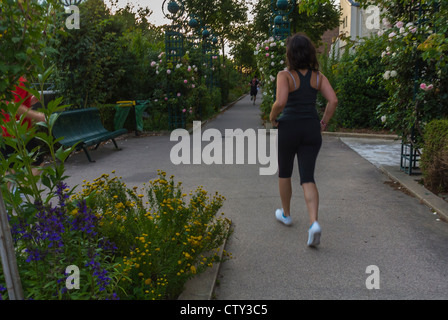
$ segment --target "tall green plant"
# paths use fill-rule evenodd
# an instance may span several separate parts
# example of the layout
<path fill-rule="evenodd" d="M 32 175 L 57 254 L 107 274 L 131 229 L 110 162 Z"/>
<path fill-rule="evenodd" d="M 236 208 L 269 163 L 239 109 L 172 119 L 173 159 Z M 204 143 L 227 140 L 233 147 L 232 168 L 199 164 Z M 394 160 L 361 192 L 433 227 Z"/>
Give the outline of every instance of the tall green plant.
<path fill-rule="evenodd" d="M 29 199 L 42 200 L 44 195 L 39 183 L 39 177 L 33 174 L 34 168 L 33 163 L 36 150 L 28 152 L 26 148 L 27 143 L 35 136 L 48 145 L 54 165 L 42 169 L 42 182 L 51 189 L 63 178 L 63 164 L 56 163 L 57 159 L 63 160 L 69 154 L 60 149 L 54 150 L 55 142 L 51 134 L 51 128 L 56 118 L 51 114 L 59 110 L 60 99 L 50 103 L 44 111 L 46 122 L 37 125 L 47 127 L 48 132 L 37 132 L 35 126 L 29 130 L 23 123 L 24 115 L 18 118 L 18 109 L 23 101 L 7 103 L 13 100 L 13 90 L 18 84 L 20 77 L 24 76 L 31 82 L 39 82 L 40 91 L 32 88 L 26 90 L 33 95 L 44 105 L 42 90 L 51 72 L 48 68 L 48 55 L 54 52 L 53 47 L 56 33 L 62 32 L 58 23 L 58 15 L 62 12 L 59 2 L 55 0 L 49 0 L 44 3 L 32 0 L 17 1 L 5 0 L 0 3 L 0 61 L 0 109 L 12 119 L 3 126 L 13 136 L 7 137 L 2 137 L 0 143 L 2 147 L 8 146 L 16 151 L 7 158 L 1 156 L 1 177 L 2 193 L 10 213 L 15 209 L 15 216 L 28 220 L 32 218 L 33 206 L 24 204 L 19 193 L 13 194 L 7 189 L 8 182 L 17 185 L 19 190 Z M 2 234 L 0 250 L 2 254 L 2 264 L 10 272 L 5 272 L 8 284 L 14 283 L 12 290 L 8 287 L 11 298 L 23 298 L 16 262 L 14 248 L 11 248 L 12 243 L 3 241 L 10 236 L 7 214 L 3 205 L 0 209 Z M 53 195 L 50 191 L 46 196 L 45 202 L 49 201 Z"/>

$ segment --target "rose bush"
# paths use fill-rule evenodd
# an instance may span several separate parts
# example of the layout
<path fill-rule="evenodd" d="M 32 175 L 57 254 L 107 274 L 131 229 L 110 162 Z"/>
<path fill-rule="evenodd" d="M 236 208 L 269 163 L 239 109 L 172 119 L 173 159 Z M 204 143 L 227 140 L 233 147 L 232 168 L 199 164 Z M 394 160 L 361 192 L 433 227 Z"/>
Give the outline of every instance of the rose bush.
<path fill-rule="evenodd" d="M 448 48 L 448 28 L 446 22 L 446 17 L 448 13 L 447 1 L 421 1 L 417 3 L 409 1 L 377 1 L 362 1 L 363 5 L 377 4 L 384 10 L 383 29 L 378 32 L 379 39 L 384 45 L 385 50 L 381 54 L 382 62 L 386 68 L 383 77 L 383 82 L 388 93 L 388 100 L 378 107 L 378 116 L 382 118 L 386 126 L 392 129 L 404 139 L 421 146 L 425 124 L 434 119 L 448 116 L 447 100 L 448 96 L 448 60 L 447 56 Z"/>
<path fill-rule="evenodd" d="M 257 65 L 260 75 L 260 79 L 263 84 L 262 102 L 260 108 L 262 112 L 262 118 L 265 120 L 269 119 L 269 115 L 273 104 L 275 100 L 276 90 L 276 81 L 278 72 L 286 68 L 286 45 L 285 40 L 277 40 L 272 37 L 262 42 L 257 44 L 254 53 L 256 57 Z"/>

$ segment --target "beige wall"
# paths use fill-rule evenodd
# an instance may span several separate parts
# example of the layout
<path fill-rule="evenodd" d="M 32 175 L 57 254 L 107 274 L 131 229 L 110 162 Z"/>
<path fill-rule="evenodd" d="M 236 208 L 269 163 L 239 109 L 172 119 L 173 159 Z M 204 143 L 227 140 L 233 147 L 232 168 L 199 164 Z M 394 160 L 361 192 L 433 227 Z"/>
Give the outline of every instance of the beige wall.
<path fill-rule="evenodd" d="M 340 34 L 348 36 L 350 35 L 351 17 L 351 6 L 348 0 L 340 0 L 341 13 L 342 22 L 341 22 L 339 30 L 340 30 Z"/>

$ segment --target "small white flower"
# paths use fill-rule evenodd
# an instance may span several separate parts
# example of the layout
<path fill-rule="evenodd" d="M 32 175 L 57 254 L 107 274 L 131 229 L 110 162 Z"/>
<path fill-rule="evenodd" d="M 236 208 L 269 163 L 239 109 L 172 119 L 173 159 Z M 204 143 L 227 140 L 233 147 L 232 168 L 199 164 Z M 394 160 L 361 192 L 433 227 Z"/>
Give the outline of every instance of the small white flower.
<path fill-rule="evenodd" d="M 397 76 L 397 71 L 394 70 L 390 72 L 390 76 L 393 78 Z"/>
<path fill-rule="evenodd" d="M 383 77 L 385 80 L 389 80 L 390 78 L 391 72 L 390 71 L 386 71 L 383 76 Z"/>
<path fill-rule="evenodd" d="M 382 123 L 385 123 L 387 119 L 387 118 L 384 114 L 381 118 Z"/>

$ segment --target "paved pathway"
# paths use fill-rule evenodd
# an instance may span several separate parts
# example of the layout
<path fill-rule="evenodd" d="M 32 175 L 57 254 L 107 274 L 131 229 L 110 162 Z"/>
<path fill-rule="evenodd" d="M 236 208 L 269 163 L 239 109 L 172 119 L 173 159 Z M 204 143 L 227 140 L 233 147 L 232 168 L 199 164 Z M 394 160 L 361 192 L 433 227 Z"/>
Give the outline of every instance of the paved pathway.
<path fill-rule="evenodd" d="M 388 177 L 337 137 L 325 136 L 317 164 L 316 177 L 321 199 L 319 217 L 323 232 L 320 246 L 316 250 L 306 247 L 308 219 L 296 168 L 294 174 L 294 192 L 292 205 L 294 224 L 288 228 L 275 221 L 274 212 L 280 205 L 276 176 L 259 176 L 259 164 L 223 165 L 173 165 L 170 160 L 170 150 L 178 142 L 171 142 L 169 136 L 135 137 L 119 141 L 122 151 L 115 151 L 112 145 L 103 146 L 91 153 L 97 163 L 88 163 L 84 154 L 76 154 L 68 160 L 66 166 L 70 186 L 81 184 L 83 179 L 90 181 L 102 174 L 115 170 L 129 186 L 138 186 L 156 177 L 158 169 L 162 169 L 183 183 L 186 192 L 201 185 L 211 193 L 217 191 L 227 198 L 222 210 L 233 222 L 234 232 L 227 244 L 226 250 L 232 253 L 234 258 L 222 264 L 219 276 L 220 284 L 215 291 L 216 299 L 448 299 L 448 224 L 437 220 L 431 210 L 416 199 L 386 184 Z M 203 128 L 217 128 L 224 134 L 225 129 L 261 128 L 258 106 L 253 105 L 248 95 Z M 380 289 L 367 290 L 366 285 L 366 267 L 376 265 L 380 272 Z"/>

